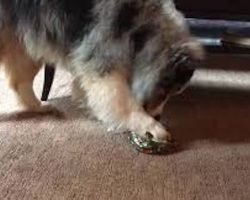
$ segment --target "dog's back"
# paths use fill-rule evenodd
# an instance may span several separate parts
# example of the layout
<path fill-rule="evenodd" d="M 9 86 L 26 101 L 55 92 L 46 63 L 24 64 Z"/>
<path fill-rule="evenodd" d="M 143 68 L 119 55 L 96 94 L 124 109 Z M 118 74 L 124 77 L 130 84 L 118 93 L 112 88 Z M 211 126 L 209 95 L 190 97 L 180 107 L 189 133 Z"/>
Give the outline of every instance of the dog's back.
<path fill-rule="evenodd" d="M 33 58 L 46 60 L 52 62 L 57 62 L 58 59 L 75 52 L 76 48 L 81 46 L 81 51 L 84 51 L 81 60 L 87 60 L 96 57 L 106 57 L 117 60 L 125 59 L 124 62 L 126 62 L 142 50 L 147 42 L 157 34 L 162 38 L 157 39 L 159 43 L 163 43 L 167 39 L 166 43 L 161 45 L 167 46 L 180 38 L 177 33 L 177 28 L 183 28 L 183 24 L 181 17 L 175 17 L 175 10 L 170 7 L 164 10 L 164 5 L 171 5 L 171 0 L 119 0 L 87 0 L 83 1 L 79 0 L 17 0 L 13 1 L 7 0 L 1 0 L 0 5 L 1 32 L 5 29 L 11 30 L 23 43 L 28 52 Z M 172 10 L 170 14 L 163 14 L 167 10 Z M 178 22 L 172 22 L 177 18 Z M 174 15 L 170 17 L 165 17 L 168 15 Z"/>

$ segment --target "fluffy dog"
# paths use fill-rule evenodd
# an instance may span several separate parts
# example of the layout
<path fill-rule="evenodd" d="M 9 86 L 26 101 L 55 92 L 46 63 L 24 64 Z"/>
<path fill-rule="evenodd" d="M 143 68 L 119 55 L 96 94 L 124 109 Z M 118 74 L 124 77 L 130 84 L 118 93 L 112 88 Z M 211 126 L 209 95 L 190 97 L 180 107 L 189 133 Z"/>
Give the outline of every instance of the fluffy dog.
<path fill-rule="evenodd" d="M 33 80 L 43 63 L 52 63 L 58 66 L 62 66 L 70 71 L 75 77 L 77 81 L 77 96 L 86 97 L 88 107 L 93 111 L 94 115 L 108 127 L 134 131 L 143 136 L 149 131 L 157 142 L 169 139 L 170 135 L 160 123 L 153 118 L 160 114 L 168 96 L 177 92 L 187 83 L 193 74 L 195 63 L 203 57 L 203 51 L 199 43 L 191 37 L 181 13 L 177 11 L 172 0 L 42 0 L 0 0 L 0 61 L 4 65 L 9 79 L 10 85 L 16 93 L 20 102 L 30 111 L 45 112 L 50 108 L 42 106 L 39 100 L 35 97 L 32 87 Z"/>

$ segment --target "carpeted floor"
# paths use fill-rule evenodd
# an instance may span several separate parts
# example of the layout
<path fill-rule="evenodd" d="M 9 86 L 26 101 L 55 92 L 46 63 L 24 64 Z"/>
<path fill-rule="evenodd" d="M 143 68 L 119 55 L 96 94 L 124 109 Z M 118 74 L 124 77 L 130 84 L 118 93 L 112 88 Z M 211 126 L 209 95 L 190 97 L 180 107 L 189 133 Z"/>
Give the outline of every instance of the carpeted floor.
<path fill-rule="evenodd" d="M 246 69 L 250 69 L 250 58 L 212 57 L 207 62 L 206 68 L 198 72 L 191 87 L 183 94 L 172 99 L 166 109 L 166 123 L 175 138 L 180 142 L 182 149 L 177 153 L 166 156 L 154 156 L 139 154 L 134 151 L 128 143 L 126 135 L 107 133 L 103 127 L 96 122 L 87 119 L 70 100 L 70 94 L 71 76 L 62 74 L 61 70 L 57 71 L 56 78 L 49 101 L 63 112 L 63 116 L 37 116 L 25 114 L 18 112 L 12 95 L 3 79 L 3 75 L 0 71 L 0 200 L 6 200 L 74 200 L 167 200 L 250 200 L 250 91 L 250 75 Z M 36 80 L 35 88 L 38 95 L 41 93 L 42 73 L 40 73 Z"/>

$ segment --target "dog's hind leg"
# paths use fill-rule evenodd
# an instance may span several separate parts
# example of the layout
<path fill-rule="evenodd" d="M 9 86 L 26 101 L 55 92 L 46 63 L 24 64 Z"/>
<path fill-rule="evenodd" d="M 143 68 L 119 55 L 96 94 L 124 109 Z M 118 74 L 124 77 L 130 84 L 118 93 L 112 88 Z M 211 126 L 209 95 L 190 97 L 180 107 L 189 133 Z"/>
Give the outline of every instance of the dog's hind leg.
<path fill-rule="evenodd" d="M 92 110 L 95 116 L 110 128 L 118 128 L 134 131 L 145 138 L 147 132 L 149 132 L 154 136 L 154 140 L 161 141 L 165 140 L 170 139 L 170 135 L 160 123 L 146 113 L 140 104 L 133 96 L 131 91 L 127 80 L 125 74 L 117 70 L 114 70 L 102 76 L 95 72 L 91 72 L 81 75 L 80 82 L 81 87 L 85 90 L 88 103 L 88 105 Z"/>
<path fill-rule="evenodd" d="M 5 46 L 3 53 L 1 55 L 1 62 L 3 63 L 7 77 L 9 81 L 10 87 L 14 90 L 17 97 L 18 102 L 23 106 L 25 110 L 35 112 L 46 112 L 51 110 L 51 106 L 43 106 L 36 96 L 33 90 L 33 81 L 41 66 L 41 63 L 34 62 L 28 55 L 17 39 L 11 38 Z"/>

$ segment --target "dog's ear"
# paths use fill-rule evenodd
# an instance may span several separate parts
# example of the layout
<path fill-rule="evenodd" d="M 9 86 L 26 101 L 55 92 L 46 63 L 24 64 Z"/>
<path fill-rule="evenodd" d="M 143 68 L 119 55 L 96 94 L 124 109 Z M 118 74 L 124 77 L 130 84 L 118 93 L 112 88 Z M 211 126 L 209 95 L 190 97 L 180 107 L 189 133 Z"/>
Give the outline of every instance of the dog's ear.
<path fill-rule="evenodd" d="M 186 24 L 184 18 L 183 14 L 177 10 L 176 6 L 173 0 L 155 0 L 154 3 L 160 5 L 161 9 L 162 9 L 162 13 L 161 14 L 165 15 L 165 19 L 167 22 L 168 25 L 169 23 L 171 27 L 171 23 L 182 26 Z"/>
<path fill-rule="evenodd" d="M 182 46 L 184 50 L 185 48 L 186 53 L 188 53 L 192 58 L 193 59 L 199 61 L 200 61 L 204 60 L 206 53 L 203 46 L 202 46 L 201 42 L 199 42 L 196 38 L 192 38 L 188 41 L 183 43 Z"/>
<path fill-rule="evenodd" d="M 176 10 L 176 8 L 175 4 L 173 0 L 157 0 L 160 2 L 167 12 L 170 12 Z"/>
<path fill-rule="evenodd" d="M 194 60 L 203 60 L 205 56 L 205 52 L 203 47 L 199 41 L 191 36 L 190 29 L 187 23 L 184 15 L 182 12 L 178 11 L 173 0 L 159 0 L 162 4 L 163 9 L 165 16 L 166 22 L 166 36 L 167 38 L 172 37 L 173 41 L 173 42 L 181 44 L 181 48 L 186 49 L 186 53 L 190 55 Z"/>

